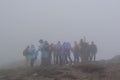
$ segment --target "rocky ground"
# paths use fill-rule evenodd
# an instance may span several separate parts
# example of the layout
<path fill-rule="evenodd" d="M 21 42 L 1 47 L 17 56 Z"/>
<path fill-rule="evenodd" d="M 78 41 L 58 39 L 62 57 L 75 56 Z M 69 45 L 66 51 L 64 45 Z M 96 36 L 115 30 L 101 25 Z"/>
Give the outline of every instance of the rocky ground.
<path fill-rule="evenodd" d="M 84 64 L 79 64 L 68 66 L 69 65 L 63 66 L 55 66 L 43 67 L 27 68 L 29 67 L 25 68 L 20 67 L 22 68 L 6 69 L 1 69 L 0 72 L 0 80 L 120 80 L 120 64 L 118 63 L 106 63 L 101 61 L 101 62 L 88 63 Z"/>

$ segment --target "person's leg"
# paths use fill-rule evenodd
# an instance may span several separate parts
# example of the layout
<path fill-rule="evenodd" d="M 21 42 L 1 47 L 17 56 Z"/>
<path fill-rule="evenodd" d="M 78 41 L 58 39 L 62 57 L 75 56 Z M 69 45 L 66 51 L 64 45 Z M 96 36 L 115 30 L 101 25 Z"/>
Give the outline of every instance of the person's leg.
<path fill-rule="evenodd" d="M 46 56 L 44 59 L 44 66 L 48 66 L 48 58 Z"/>
<path fill-rule="evenodd" d="M 34 61 L 32 58 L 30 62 L 31 67 L 33 67 Z"/>
<path fill-rule="evenodd" d="M 83 63 L 87 62 L 86 61 L 86 57 L 85 54 L 87 53 L 84 52 L 82 57 L 83 59 Z"/>
<path fill-rule="evenodd" d="M 46 58 L 44 57 L 42 57 L 42 62 L 41 66 L 46 66 Z"/>
<path fill-rule="evenodd" d="M 56 56 L 54 52 L 53 55 L 53 64 L 56 64 Z"/>
<path fill-rule="evenodd" d="M 29 56 L 25 56 L 26 61 L 25 62 L 26 66 L 28 66 L 29 62 Z"/>
<path fill-rule="evenodd" d="M 69 59 L 68 54 L 68 53 L 65 54 L 66 56 L 65 55 L 66 63 L 64 64 L 68 64 L 69 62 L 68 57 Z"/>
<path fill-rule="evenodd" d="M 72 61 L 71 56 L 69 51 L 68 56 L 68 58 L 71 65 L 72 63 Z"/>
<path fill-rule="evenodd" d="M 39 65 L 43 66 L 43 57 L 41 57 L 41 64 Z"/>
<path fill-rule="evenodd" d="M 56 64 L 58 64 L 58 52 L 56 55 Z"/>
<path fill-rule="evenodd" d="M 55 63 L 56 65 L 58 61 L 56 60 L 58 60 L 57 57 L 58 59 L 57 54 L 56 52 L 55 57 Z"/>
<path fill-rule="evenodd" d="M 65 53 L 63 53 L 62 56 L 62 65 L 66 64 L 65 63 Z"/>
<path fill-rule="evenodd" d="M 43 66 L 46 66 L 46 58 L 44 56 L 43 61 Z"/>
<path fill-rule="evenodd" d="M 30 60 L 30 67 L 32 67 L 32 60 Z"/>
<path fill-rule="evenodd" d="M 59 59 L 59 64 L 62 65 L 62 54 L 60 52 Z"/>
<path fill-rule="evenodd" d="M 58 64 L 61 65 L 62 61 L 62 55 L 60 51 L 59 50 L 58 57 Z"/>
<path fill-rule="evenodd" d="M 44 64 L 44 51 L 41 51 L 41 64 L 39 65 L 43 66 Z"/>
<path fill-rule="evenodd" d="M 57 64 L 60 64 L 60 55 L 58 51 L 57 54 Z"/>
<path fill-rule="evenodd" d="M 96 61 L 96 54 L 94 54 L 94 61 Z"/>
<path fill-rule="evenodd" d="M 48 53 L 47 62 L 46 62 L 49 66 L 50 64 L 50 53 Z"/>
<path fill-rule="evenodd" d="M 85 62 L 88 62 L 88 53 L 86 51 L 85 56 Z"/>
<path fill-rule="evenodd" d="M 76 61 L 77 65 L 79 62 L 79 58 L 80 57 L 76 56 Z"/>
<path fill-rule="evenodd" d="M 66 63 L 66 53 L 63 53 L 63 65 L 67 64 Z"/>
<path fill-rule="evenodd" d="M 34 58 L 32 64 L 33 66 L 34 68 L 35 60 Z"/>
<path fill-rule="evenodd" d="M 89 52 L 86 52 L 85 55 L 85 61 L 86 63 L 89 62 Z"/>
<path fill-rule="evenodd" d="M 74 64 L 75 64 L 76 58 L 75 53 L 73 53 L 74 60 Z"/>
<path fill-rule="evenodd" d="M 47 66 L 50 65 L 50 56 L 48 57 L 47 55 L 46 60 L 46 64 Z"/>
<path fill-rule="evenodd" d="M 75 52 L 74 54 L 74 64 L 78 63 L 77 62 L 77 57 Z"/>
<path fill-rule="evenodd" d="M 68 49 L 65 53 L 65 56 L 66 64 L 69 64 L 70 61 L 69 56 L 69 51 Z"/>
<path fill-rule="evenodd" d="M 49 65 L 53 64 L 52 63 L 52 53 L 50 53 L 49 60 Z"/>
<path fill-rule="evenodd" d="M 92 54 L 90 52 L 90 61 L 92 61 Z"/>
<path fill-rule="evenodd" d="M 79 63 L 79 52 L 77 52 L 76 55 L 77 59 L 77 63 Z"/>
<path fill-rule="evenodd" d="M 64 54 L 62 52 L 61 57 L 61 65 L 65 64 L 64 63 Z"/>
<path fill-rule="evenodd" d="M 58 52 L 57 57 L 57 64 L 60 64 L 60 54 Z"/>

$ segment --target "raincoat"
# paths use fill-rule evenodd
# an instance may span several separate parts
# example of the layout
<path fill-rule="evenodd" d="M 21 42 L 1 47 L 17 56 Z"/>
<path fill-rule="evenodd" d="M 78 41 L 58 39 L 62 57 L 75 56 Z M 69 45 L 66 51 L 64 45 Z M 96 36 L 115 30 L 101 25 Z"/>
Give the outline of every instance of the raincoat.
<path fill-rule="evenodd" d="M 36 49 L 34 45 L 32 45 L 30 49 L 30 60 L 35 60 L 37 58 Z"/>
<path fill-rule="evenodd" d="M 41 57 L 45 57 L 44 58 L 48 57 L 46 49 L 46 44 L 45 43 L 41 43 L 40 47 L 39 45 L 39 49 L 41 52 Z"/>

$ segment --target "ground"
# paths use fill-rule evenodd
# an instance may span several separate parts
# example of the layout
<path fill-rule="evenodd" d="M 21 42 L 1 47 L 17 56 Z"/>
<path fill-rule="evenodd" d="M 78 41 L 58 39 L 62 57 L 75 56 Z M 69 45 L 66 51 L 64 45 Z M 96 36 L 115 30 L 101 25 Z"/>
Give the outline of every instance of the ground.
<path fill-rule="evenodd" d="M 69 65 L 63 66 L 59 66 L 55 65 L 57 66 L 40 67 L 39 66 L 37 67 L 32 68 L 28 67 L 23 67 L 8 69 L 1 69 L 0 72 L 0 80 L 120 80 L 120 64 L 118 63 L 106 63 L 101 61 L 100 63 L 100 61 L 98 62 L 89 63 L 83 64 L 79 64 L 68 66 Z"/>

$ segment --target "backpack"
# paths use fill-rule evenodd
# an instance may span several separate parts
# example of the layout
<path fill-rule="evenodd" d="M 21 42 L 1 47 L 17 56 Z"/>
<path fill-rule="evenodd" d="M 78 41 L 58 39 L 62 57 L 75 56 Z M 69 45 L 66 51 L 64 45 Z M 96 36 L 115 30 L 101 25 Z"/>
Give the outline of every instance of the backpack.
<path fill-rule="evenodd" d="M 26 56 L 26 48 L 23 52 L 23 56 Z"/>
<path fill-rule="evenodd" d="M 26 48 L 23 52 L 23 56 L 25 56 L 29 54 L 29 50 Z"/>

